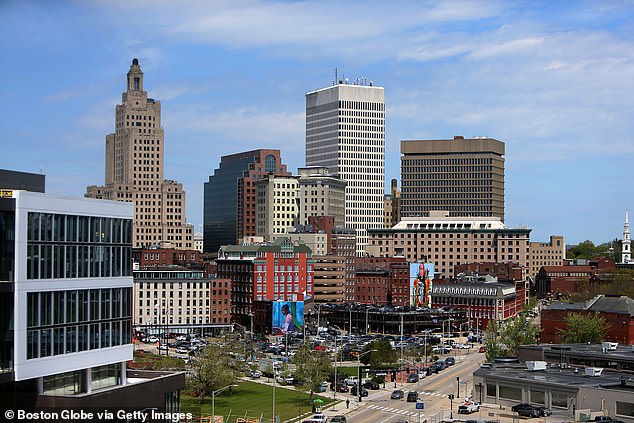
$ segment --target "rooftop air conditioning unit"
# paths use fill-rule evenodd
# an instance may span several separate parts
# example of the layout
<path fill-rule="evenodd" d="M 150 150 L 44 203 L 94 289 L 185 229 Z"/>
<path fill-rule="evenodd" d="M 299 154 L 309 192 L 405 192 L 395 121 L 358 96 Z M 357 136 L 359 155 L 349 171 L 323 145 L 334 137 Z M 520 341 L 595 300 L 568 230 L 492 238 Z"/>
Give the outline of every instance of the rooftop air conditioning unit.
<path fill-rule="evenodd" d="M 537 371 L 546 370 L 546 364 L 548 364 L 544 361 L 526 361 L 526 368 L 530 371 Z"/>
<path fill-rule="evenodd" d="M 586 367 L 585 370 L 585 375 L 591 377 L 597 377 L 601 376 L 603 369 L 603 368 L 590 367 Z"/>

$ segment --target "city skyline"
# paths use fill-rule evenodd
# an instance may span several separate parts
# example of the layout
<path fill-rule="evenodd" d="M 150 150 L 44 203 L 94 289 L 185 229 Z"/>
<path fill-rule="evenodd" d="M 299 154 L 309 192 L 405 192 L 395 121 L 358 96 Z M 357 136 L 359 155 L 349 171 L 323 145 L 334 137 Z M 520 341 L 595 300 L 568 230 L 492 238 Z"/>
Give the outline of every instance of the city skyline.
<path fill-rule="evenodd" d="M 600 244 L 622 236 L 625 209 L 631 208 L 634 189 L 629 170 L 634 159 L 634 101 L 627 93 L 634 89 L 633 8 L 632 3 L 537 2 L 518 5 L 514 2 L 400 2 L 397 7 L 383 7 L 381 2 L 361 2 L 347 7 L 336 2 L 253 2 L 192 2 L 185 5 L 149 2 L 3 2 L 0 6 L 3 57 L 0 124 L 3 150 L 0 168 L 45 174 L 48 193 L 82 197 L 87 185 L 104 183 L 104 140 L 115 124 L 113 109 L 125 87 L 121 77 L 135 56 L 144 70 L 144 89 L 162 105 L 162 123 L 165 134 L 165 177 L 182 183 L 187 194 L 187 221 L 201 232 L 204 184 L 222 156 L 259 148 L 279 149 L 292 174 L 305 164 L 305 93 L 330 85 L 336 78 L 363 79 L 385 88 L 386 188 L 392 178 L 400 179 L 400 141 L 407 139 L 447 139 L 457 135 L 491 137 L 506 143 L 506 223 L 511 226 L 525 225 L 532 229 L 531 241 L 547 241 L 550 235 L 563 235 L 568 244 L 588 239 Z"/>

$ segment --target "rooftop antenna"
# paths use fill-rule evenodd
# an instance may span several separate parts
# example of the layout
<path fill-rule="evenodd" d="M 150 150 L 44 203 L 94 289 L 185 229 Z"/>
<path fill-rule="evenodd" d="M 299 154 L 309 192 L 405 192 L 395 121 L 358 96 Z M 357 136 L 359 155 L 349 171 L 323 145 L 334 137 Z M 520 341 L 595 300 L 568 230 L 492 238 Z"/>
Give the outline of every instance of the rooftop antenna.
<path fill-rule="evenodd" d="M 333 85 L 337 85 L 338 81 L 338 70 L 339 69 L 335 68 L 335 78 L 333 82 Z"/>

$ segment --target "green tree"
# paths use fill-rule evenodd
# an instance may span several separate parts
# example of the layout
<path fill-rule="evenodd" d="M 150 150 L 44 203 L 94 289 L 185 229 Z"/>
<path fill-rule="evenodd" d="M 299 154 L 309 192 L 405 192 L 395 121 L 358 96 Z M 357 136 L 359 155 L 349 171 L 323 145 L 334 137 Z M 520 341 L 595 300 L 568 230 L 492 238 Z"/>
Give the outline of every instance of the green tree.
<path fill-rule="evenodd" d="M 309 393 L 309 402 L 312 402 L 313 393 L 319 390 L 320 384 L 333 372 L 333 368 L 329 355 L 324 351 L 316 351 L 311 349 L 309 344 L 303 343 L 297 350 L 293 358 L 296 367 L 295 376 L 299 383 L 299 387 L 301 390 Z"/>
<path fill-rule="evenodd" d="M 502 326 L 495 320 L 489 321 L 485 330 L 484 337 L 484 342 L 486 350 L 486 358 L 490 361 L 497 357 L 508 356 L 517 356 L 520 345 L 531 345 L 536 343 L 536 336 L 539 330 L 528 317 L 528 312 L 522 312 L 512 319 L 506 320 Z"/>
<path fill-rule="evenodd" d="M 212 394 L 212 392 L 232 384 L 236 381 L 238 374 L 235 370 L 235 366 L 232 362 L 232 358 L 222 350 L 210 347 L 205 347 L 190 363 L 190 371 L 188 374 L 188 384 L 191 389 L 199 393 L 200 402 L 204 402 L 204 398 Z"/>
<path fill-rule="evenodd" d="M 506 322 L 501 331 L 501 342 L 506 348 L 506 354 L 512 356 L 518 356 L 519 346 L 524 345 L 531 345 L 536 343 L 536 336 L 538 332 L 538 328 L 534 324 L 526 312 L 522 312 L 512 320 Z"/>
<path fill-rule="evenodd" d="M 597 313 L 593 314 L 581 313 L 568 313 L 565 319 L 566 325 L 565 329 L 559 329 L 559 334 L 564 341 L 568 343 L 599 343 L 604 339 L 608 332 L 609 326 L 605 320 Z"/>
<path fill-rule="evenodd" d="M 499 357 L 506 355 L 506 350 L 502 347 L 500 339 L 500 326 L 497 321 L 492 319 L 493 320 L 489 320 L 484 333 L 484 345 L 486 349 L 486 357 L 487 361 L 492 361 L 494 358 Z"/>
<path fill-rule="evenodd" d="M 395 363 L 397 359 L 397 353 L 388 341 L 373 341 L 365 346 L 363 350 L 360 354 L 362 354 L 368 351 L 375 350 L 362 356 L 360 360 L 364 365 L 368 365 L 372 368 L 378 368 L 385 364 Z"/>

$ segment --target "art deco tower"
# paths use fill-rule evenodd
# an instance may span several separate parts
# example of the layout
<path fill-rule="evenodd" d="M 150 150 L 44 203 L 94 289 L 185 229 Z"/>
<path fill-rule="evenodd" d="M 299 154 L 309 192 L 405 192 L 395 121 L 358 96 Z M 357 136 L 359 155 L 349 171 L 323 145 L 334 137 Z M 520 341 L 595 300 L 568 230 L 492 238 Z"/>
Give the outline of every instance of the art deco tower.
<path fill-rule="evenodd" d="M 357 255 L 363 255 L 368 242 L 367 229 L 383 226 L 384 169 L 385 145 L 384 88 L 373 86 L 371 82 L 367 84 L 363 81 L 349 84 L 338 80 L 336 85 L 306 94 L 306 166 L 326 166 L 331 173 L 347 183 L 345 190 L 345 223 L 346 227 L 355 229 L 357 237 Z"/>
<path fill-rule="evenodd" d="M 161 246 L 182 249 L 193 249 L 193 227 L 185 222 L 185 194 L 182 184 L 172 180 L 164 180 L 164 131 L 161 125 L 161 103 L 149 97 L 143 86 L 143 73 L 135 57 L 128 73 L 126 90 L 122 95 L 122 104 L 116 105 L 115 132 L 106 136 L 105 187 L 89 186 L 86 193 L 87 197 L 133 202 L 135 207 L 133 247 Z"/>

